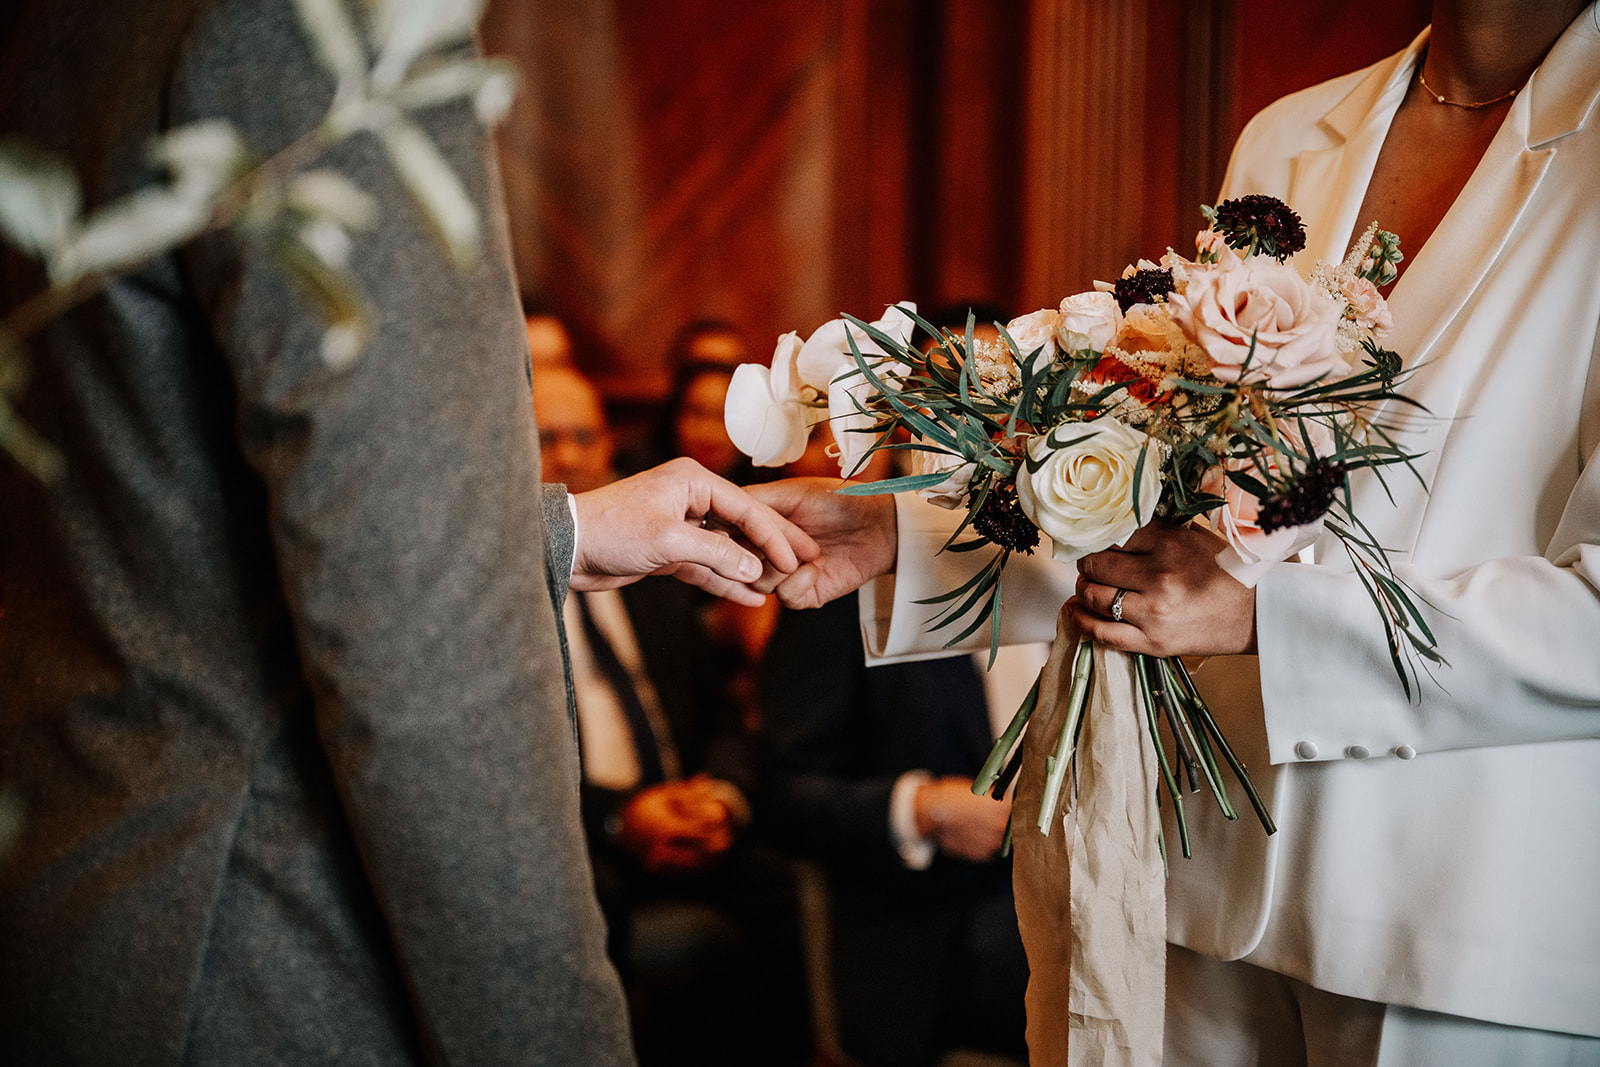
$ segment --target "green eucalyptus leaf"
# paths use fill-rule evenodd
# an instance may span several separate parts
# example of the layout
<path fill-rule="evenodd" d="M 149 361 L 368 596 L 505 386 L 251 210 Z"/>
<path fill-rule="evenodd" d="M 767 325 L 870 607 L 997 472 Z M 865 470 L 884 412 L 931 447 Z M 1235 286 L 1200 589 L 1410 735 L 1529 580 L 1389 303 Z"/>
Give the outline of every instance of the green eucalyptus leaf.
<path fill-rule="evenodd" d="M 53 284 L 68 285 L 91 273 L 126 269 L 169 251 L 203 231 L 212 216 L 212 199 L 198 190 L 175 187 L 142 189 L 103 208 L 78 227 L 51 257 L 48 267 Z"/>
<path fill-rule="evenodd" d="M 447 161 L 422 129 L 408 120 L 400 118 L 375 131 L 405 187 L 429 223 L 433 232 L 459 270 L 465 271 L 475 265 L 481 249 L 481 233 L 477 208 Z"/>
<path fill-rule="evenodd" d="M 367 77 L 367 54 L 356 27 L 350 17 L 344 0 L 294 0 L 295 11 L 318 59 L 337 81 L 336 95 L 340 100 L 358 94 Z"/>
<path fill-rule="evenodd" d="M 68 235 L 81 210 L 81 195 L 77 179 L 70 166 L 63 160 L 16 141 L 0 141 L 0 234 L 19 249 L 31 255 L 47 256 L 55 252 Z"/>
<path fill-rule="evenodd" d="M 387 94 L 400 86 L 415 60 L 435 50 L 463 43 L 471 39 L 483 10 L 483 0 L 376 0 L 372 5 L 372 35 L 378 46 L 378 58 L 372 70 L 372 84 L 377 92 Z"/>
<path fill-rule="evenodd" d="M 496 125 L 508 111 L 517 89 L 518 73 L 514 64 L 508 61 L 473 57 L 447 60 L 415 69 L 391 95 L 391 101 L 404 110 L 417 110 L 464 98 L 470 99 L 479 122 L 488 128 Z"/>
<path fill-rule="evenodd" d="M 379 215 L 377 201 L 340 173 L 327 169 L 316 169 L 302 172 L 291 179 L 285 192 L 285 203 L 294 210 L 311 217 L 323 217 L 344 228 L 360 230 L 370 229 L 377 223 Z"/>
<path fill-rule="evenodd" d="M 858 496 L 914 491 L 938 485 L 950 476 L 942 471 L 935 473 L 909 475 L 872 482 L 845 485 L 835 491 L 841 495 Z"/>

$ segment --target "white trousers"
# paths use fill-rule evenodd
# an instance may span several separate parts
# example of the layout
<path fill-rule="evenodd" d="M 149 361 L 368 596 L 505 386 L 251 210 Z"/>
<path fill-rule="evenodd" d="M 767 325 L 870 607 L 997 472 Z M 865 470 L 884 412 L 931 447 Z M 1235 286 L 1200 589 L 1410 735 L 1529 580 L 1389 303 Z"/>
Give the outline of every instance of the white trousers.
<path fill-rule="evenodd" d="M 1304 983 L 1246 963 L 1218 961 L 1175 945 L 1169 945 L 1164 1067 L 1600 1067 L 1600 1038 L 1514 1027 L 1348 997 L 1319 990 Z"/>

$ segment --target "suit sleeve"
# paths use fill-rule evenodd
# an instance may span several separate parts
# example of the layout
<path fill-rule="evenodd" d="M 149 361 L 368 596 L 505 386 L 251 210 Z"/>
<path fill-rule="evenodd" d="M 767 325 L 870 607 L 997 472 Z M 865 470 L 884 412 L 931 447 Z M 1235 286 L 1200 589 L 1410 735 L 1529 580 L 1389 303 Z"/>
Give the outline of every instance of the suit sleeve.
<path fill-rule="evenodd" d="M 1257 587 L 1257 610 L 1262 691 L 1271 759 L 1274 763 L 1337 758 L 1354 750 L 1380 755 L 1600 737 L 1600 446 L 1590 441 L 1578 484 L 1568 499 L 1547 554 L 1490 559 L 1445 577 L 1427 575 L 1410 566 L 1396 569 L 1411 587 L 1449 665 L 1420 680 L 1416 700 L 1406 700 L 1396 680 L 1377 612 L 1364 587 L 1350 571 L 1326 566 L 1279 565 Z M 1592 376 L 1588 424 L 1600 427 L 1600 376 Z"/>
<path fill-rule="evenodd" d="M 319 317 L 262 247 L 225 235 L 203 242 L 186 258 L 190 278 L 235 381 L 240 444 L 268 494 L 276 559 L 315 707 L 316 725 L 360 858 L 386 925 L 430 1061 L 465 1063 L 631 1063 L 624 1004 L 608 962 L 579 822 L 577 761 L 546 559 L 546 533 L 520 323 L 489 146 L 465 107 L 448 107 L 419 117 L 484 213 L 485 253 L 474 270 L 457 274 L 433 241 L 373 139 L 358 134 L 323 160 L 379 200 L 381 224 L 356 239 L 350 262 L 374 311 L 372 337 L 354 366 L 335 372 L 321 360 Z M 289 5 L 275 5 L 281 48 L 268 64 L 222 19 L 198 27 L 174 88 L 175 119 L 223 113 L 266 152 L 316 124 L 333 87 L 307 53 Z M 273 69 L 270 87 L 235 73 Z"/>
<path fill-rule="evenodd" d="M 552 583 L 560 592 L 559 608 L 564 601 L 574 567 L 577 530 L 568 490 L 562 485 L 546 484 L 541 487 L 541 500 L 546 534 L 546 556 Z"/>

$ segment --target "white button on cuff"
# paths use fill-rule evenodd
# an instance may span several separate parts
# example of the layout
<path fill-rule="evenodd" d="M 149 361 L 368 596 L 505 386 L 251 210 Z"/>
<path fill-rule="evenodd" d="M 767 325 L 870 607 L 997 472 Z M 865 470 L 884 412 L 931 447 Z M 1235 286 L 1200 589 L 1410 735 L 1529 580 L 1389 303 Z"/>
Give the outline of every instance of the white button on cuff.
<path fill-rule="evenodd" d="M 1394 755 L 1401 760 L 1412 760 L 1417 754 L 1414 748 L 1409 745 L 1404 744 L 1394 748 Z"/>
<path fill-rule="evenodd" d="M 1294 750 L 1296 755 L 1303 760 L 1313 760 L 1317 758 L 1319 751 L 1318 747 L 1314 742 L 1302 740 L 1296 744 Z"/>
<path fill-rule="evenodd" d="M 1359 760 L 1367 759 L 1370 755 L 1370 751 L 1366 746 L 1358 745 L 1351 745 L 1346 750 L 1346 754 L 1350 759 Z"/>

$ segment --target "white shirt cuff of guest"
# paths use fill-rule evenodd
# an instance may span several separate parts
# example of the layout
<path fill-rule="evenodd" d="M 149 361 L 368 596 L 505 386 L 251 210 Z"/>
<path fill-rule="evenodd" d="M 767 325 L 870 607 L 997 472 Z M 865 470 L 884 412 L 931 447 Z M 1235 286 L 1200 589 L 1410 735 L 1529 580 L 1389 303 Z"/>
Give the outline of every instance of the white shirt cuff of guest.
<path fill-rule="evenodd" d="M 931 775 L 926 771 L 914 770 L 903 773 L 896 781 L 891 793 L 889 809 L 889 827 L 891 839 L 906 868 L 913 870 L 925 870 L 931 865 L 936 851 L 935 843 L 917 833 L 915 813 L 915 798 L 919 787 L 932 781 Z"/>
<path fill-rule="evenodd" d="M 569 491 L 566 495 L 567 506 L 572 519 L 573 527 L 573 550 L 569 563 L 569 572 L 565 579 L 569 588 L 574 569 L 581 530 L 579 526 L 578 513 L 574 494 Z"/>

